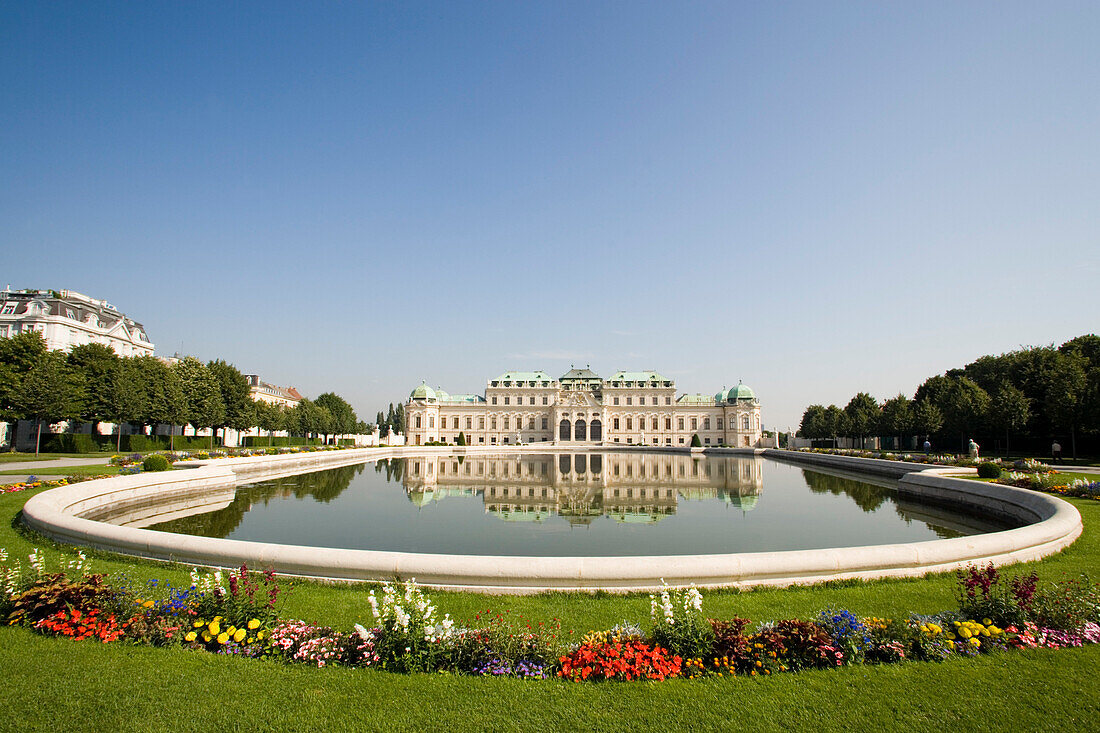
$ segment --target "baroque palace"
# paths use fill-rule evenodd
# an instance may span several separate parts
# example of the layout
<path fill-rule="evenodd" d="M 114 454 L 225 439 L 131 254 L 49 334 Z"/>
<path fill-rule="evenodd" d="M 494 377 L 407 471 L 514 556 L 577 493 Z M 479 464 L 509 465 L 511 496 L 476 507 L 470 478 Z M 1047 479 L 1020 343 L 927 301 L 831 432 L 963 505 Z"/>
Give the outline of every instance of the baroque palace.
<path fill-rule="evenodd" d="M 750 388 L 742 383 L 714 395 L 688 394 L 676 396 L 675 382 L 654 371 L 630 372 L 621 370 L 605 380 L 589 369 L 573 369 L 556 380 L 544 372 L 508 372 L 488 381 L 484 396 L 472 394 L 453 395 L 423 383 L 413 390 L 405 407 L 407 443 L 419 445 L 431 442 L 457 443 L 461 434 L 468 446 L 541 443 L 574 445 L 623 444 L 659 446 L 689 446 L 696 434 L 702 446 L 758 447 L 761 437 L 761 405 Z"/>

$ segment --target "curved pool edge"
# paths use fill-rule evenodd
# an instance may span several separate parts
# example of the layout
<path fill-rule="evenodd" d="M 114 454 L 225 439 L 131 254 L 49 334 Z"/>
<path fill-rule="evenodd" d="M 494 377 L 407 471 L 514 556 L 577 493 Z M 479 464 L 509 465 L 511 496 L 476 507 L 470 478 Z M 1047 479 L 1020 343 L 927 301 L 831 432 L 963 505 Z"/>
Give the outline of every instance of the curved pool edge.
<path fill-rule="evenodd" d="M 898 491 L 916 499 L 1012 517 L 1027 526 L 992 533 L 912 543 L 791 551 L 695 555 L 604 557 L 536 557 L 435 554 L 325 548 L 190 536 L 108 524 L 81 517 L 108 506 L 166 494 L 181 502 L 226 490 L 242 480 L 258 480 L 387 458 L 420 455 L 542 452 L 540 446 L 491 447 L 457 450 L 446 448 L 383 448 L 212 460 L 189 470 L 139 474 L 83 482 L 42 492 L 25 503 L 22 518 L 28 527 L 58 542 L 92 547 L 125 555 L 206 567 L 233 567 L 244 564 L 286 575 L 333 581 L 374 581 L 415 578 L 419 584 L 436 589 L 518 594 L 551 591 L 650 591 L 667 585 L 709 588 L 810 584 L 834 580 L 915 577 L 984 562 L 1003 565 L 1040 559 L 1068 547 L 1083 531 L 1080 514 L 1072 504 L 1048 494 L 954 477 L 968 469 L 928 468 L 915 464 L 773 450 L 711 449 L 704 454 L 758 454 L 813 466 L 830 466 L 861 473 L 898 476 Z"/>

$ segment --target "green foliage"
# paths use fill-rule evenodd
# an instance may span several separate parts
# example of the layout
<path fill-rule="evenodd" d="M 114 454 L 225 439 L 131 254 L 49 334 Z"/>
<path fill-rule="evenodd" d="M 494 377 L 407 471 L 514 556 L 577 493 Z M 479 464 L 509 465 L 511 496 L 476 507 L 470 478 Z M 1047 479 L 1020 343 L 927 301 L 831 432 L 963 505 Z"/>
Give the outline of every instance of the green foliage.
<path fill-rule="evenodd" d="M 245 430 L 256 424 L 254 418 L 254 403 L 250 396 L 250 384 L 237 368 L 220 359 L 208 362 L 207 368 L 217 385 L 224 411 L 221 419 L 214 422 L 214 426 L 218 428 L 228 427 L 238 430 Z"/>
<path fill-rule="evenodd" d="M 53 434 L 48 437 L 44 437 L 41 444 L 41 452 L 70 453 L 95 453 L 105 450 L 104 441 L 96 439 L 100 436 L 76 433 L 65 433 L 61 434 Z"/>
<path fill-rule="evenodd" d="M 702 447 L 702 443 L 697 433 L 692 436 L 690 447 Z"/>
<path fill-rule="evenodd" d="M 166 471 L 170 469 L 171 465 L 169 461 L 164 455 L 158 454 L 152 454 L 145 457 L 142 464 L 143 471 L 152 472 Z"/>
<path fill-rule="evenodd" d="M 218 381 L 208 368 L 193 357 L 187 357 L 175 365 L 174 370 L 179 380 L 184 406 L 183 420 L 196 428 L 211 427 L 222 424 L 225 418 L 225 408 Z"/>
<path fill-rule="evenodd" d="M 355 433 L 358 420 L 354 410 L 344 399 L 331 392 L 327 392 L 318 396 L 314 404 L 328 411 L 330 417 L 324 433 L 345 434 Z"/>
<path fill-rule="evenodd" d="M 710 652 L 714 639 L 714 631 L 702 612 L 702 595 L 696 588 L 692 587 L 685 590 L 670 589 L 666 587 L 660 594 L 650 596 L 650 613 L 653 631 L 652 638 L 656 644 L 684 658 L 698 658 L 706 655 Z"/>
<path fill-rule="evenodd" d="M 102 344 L 90 343 L 74 346 L 67 357 L 69 365 L 85 388 L 85 393 L 80 418 L 90 422 L 111 421 L 113 417 L 110 400 L 110 389 L 114 374 L 119 367 L 120 360 L 117 354 L 109 347 Z"/>
<path fill-rule="evenodd" d="M 0 338 L 0 419 L 19 418 L 16 402 L 19 387 L 25 374 L 47 353 L 46 343 L 42 335 L 36 331 L 30 332 L 25 331 L 8 338 Z"/>
<path fill-rule="evenodd" d="M 848 420 L 848 432 L 851 436 L 860 438 L 861 446 L 864 437 L 877 432 L 880 415 L 880 408 L 876 400 L 869 393 L 861 392 L 855 395 L 843 410 Z"/>
<path fill-rule="evenodd" d="M 44 575 L 35 581 L 24 591 L 12 599 L 7 623 L 32 626 L 60 611 L 75 610 L 86 612 L 115 606 L 116 591 L 108 585 L 104 575 L 85 575 L 77 579 L 69 579 L 64 572 Z"/>
<path fill-rule="evenodd" d="M 977 468 L 977 473 L 980 478 L 991 479 L 995 479 L 1000 477 L 1002 471 L 1001 466 L 997 463 L 987 461 L 979 464 Z"/>
<path fill-rule="evenodd" d="M 456 444 L 460 446 L 467 446 L 467 440 L 463 432 L 460 432 L 456 440 Z"/>

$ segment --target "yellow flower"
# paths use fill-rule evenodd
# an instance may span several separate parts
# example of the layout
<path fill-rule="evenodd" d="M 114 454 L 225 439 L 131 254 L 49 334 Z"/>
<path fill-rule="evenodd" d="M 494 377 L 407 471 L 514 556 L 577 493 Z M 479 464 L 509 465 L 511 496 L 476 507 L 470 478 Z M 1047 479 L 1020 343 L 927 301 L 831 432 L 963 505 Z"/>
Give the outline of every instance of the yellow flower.
<path fill-rule="evenodd" d="M 227 633 L 231 636 L 235 634 L 236 630 L 237 630 L 235 626 L 231 625 L 227 627 L 226 632 Z"/>
<path fill-rule="evenodd" d="M 208 627 L 209 631 L 212 635 L 216 635 L 220 633 L 220 626 L 219 621 L 215 620 L 210 623 Z"/>
<path fill-rule="evenodd" d="M 256 638 L 261 641 L 264 637 L 264 633 L 263 631 L 259 631 Z"/>
<path fill-rule="evenodd" d="M 254 630 L 260 626 L 260 620 L 253 618 L 255 619 L 250 620 L 247 625 L 249 630 Z"/>
<path fill-rule="evenodd" d="M 980 642 L 979 638 L 975 637 L 971 637 L 969 640 L 969 644 L 976 647 L 980 646 Z"/>
<path fill-rule="evenodd" d="M 992 624 L 992 622 L 989 618 L 985 618 L 983 619 L 982 620 L 982 624 L 988 626 Z"/>
<path fill-rule="evenodd" d="M 968 639 L 972 637 L 972 631 L 967 627 L 961 627 L 959 633 L 964 639 Z"/>
<path fill-rule="evenodd" d="M 239 643 L 245 638 L 246 634 L 246 629 L 238 629 L 233 635 L 234 640 Z"/>
<path fill-rule="evenodd" d="M 204 642 L 209 643 L 212 639 L 213 638 L 209 631 L 204 631 L 202 634 L 202 638 Z"/>
<path fill-rule="evenodd" d="M 155 605 L 153 600 L 147 600 L 142 604 L 144 608 L 151 608 Z"/>
<path fill-rule="evenodd" d="M 202 620 L 198 620 L 194 622 L 193 623 L 193 628 L 199 628 L 205 625 L 205 622 Z"/>
<path fill-rule="evenodd" d="M 189 631 L 185 636 L 185 641 L 189 642 L 193 642 L 196 638 L 197 635 L 195 631 Z"/>
<path fill-rule="evenodd" d="M 228 633 L 223 632 L 217 636 L 217 640 L 219 644 L 224 644 L 228 641 L 229 637 Z"/>

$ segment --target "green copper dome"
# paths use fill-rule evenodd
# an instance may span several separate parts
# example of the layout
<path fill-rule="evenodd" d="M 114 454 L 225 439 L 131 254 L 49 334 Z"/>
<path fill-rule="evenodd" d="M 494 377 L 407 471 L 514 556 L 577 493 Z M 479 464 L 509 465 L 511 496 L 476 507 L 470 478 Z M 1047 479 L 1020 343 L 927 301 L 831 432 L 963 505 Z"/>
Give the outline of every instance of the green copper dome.
<path fill-rule="evenodd" d="M 445 401 L 450 399 L 450 395 L 441 388 L 437 386 L 435 390 L 435 397 L 440 401 Z"/>
<path fill-rule="evenodd" d="M 743 399 L 750 400 L 755 399 L 755 395 L 752 389 L 745 385 L 739 382 L 738 385 L 732 388 L 726 393 L 726 402 L 734 402 Z"/>
<path fill-rule="evenodd" d="M 410 399 L 415 400 L 437 400 L 437 393 L 430 387 L 425 384 L 427 383 L 422 383 L 411 392 Z"/>
<path fill-rule="evenodd" d="M 724 402 L 726 399 L 727 392 L 724 390 L 722 390 L 717 393 L 714 396 L 715 401 L 719 403 Z"/>

